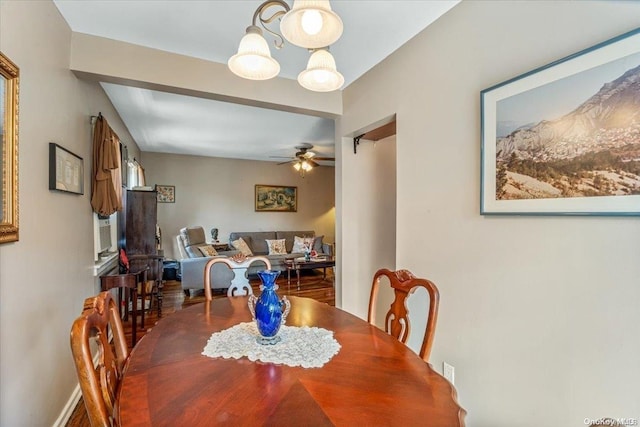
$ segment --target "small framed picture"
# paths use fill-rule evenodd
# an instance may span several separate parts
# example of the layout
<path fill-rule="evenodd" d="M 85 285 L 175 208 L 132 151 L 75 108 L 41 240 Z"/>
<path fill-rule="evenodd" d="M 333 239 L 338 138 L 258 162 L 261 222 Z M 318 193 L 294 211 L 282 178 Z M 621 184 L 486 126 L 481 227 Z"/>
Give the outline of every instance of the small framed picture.
<path fill-rule="evenodd" d="M 49 189 L 58 191 L 67 192 L 79 195 L 84 194 L 84 174 L 83 159 L 55 143 L 49 143 Z"/>
<path fill-rule="evenodd" d="M 157 197 L 157 202 L 162 203 L 175 203 L 175 186 L 171 185 L 156 185 Z"/>

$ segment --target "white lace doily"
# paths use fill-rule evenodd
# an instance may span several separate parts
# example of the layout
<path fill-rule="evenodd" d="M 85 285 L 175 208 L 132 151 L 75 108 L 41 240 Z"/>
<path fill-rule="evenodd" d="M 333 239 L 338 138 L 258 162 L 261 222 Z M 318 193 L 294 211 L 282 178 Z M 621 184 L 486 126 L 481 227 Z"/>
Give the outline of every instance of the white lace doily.
<path fill-rule="evenodd" d="M 278 333 L 282 341 L 272 345 L 260 345 L 256 340 L 259 335 L 255 322 L 245 322 L 219 332 L 213 333 L 201 354 L 213 358 L 218 357 L 239 359 L 245 357 L 252 361 L 259 360 L 266 363 L 283 364 L 294 367 L 313 368 L 321 367 L 340 351 L 341 345 L 333 338 L 333 332 L 322 328 L 314 327 L 295 327 L 282 325 Z"/>

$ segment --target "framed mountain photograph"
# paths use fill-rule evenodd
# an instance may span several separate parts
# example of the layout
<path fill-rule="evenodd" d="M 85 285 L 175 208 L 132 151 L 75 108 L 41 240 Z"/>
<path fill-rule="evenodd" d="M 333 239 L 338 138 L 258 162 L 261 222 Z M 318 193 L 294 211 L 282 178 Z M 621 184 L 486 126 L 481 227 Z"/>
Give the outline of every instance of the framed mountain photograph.
<path fill-rule="evenodd" d="M 640 215 L 640 28 L 489 88 L 481 91 L 481 214 L 562 215 Z"/>

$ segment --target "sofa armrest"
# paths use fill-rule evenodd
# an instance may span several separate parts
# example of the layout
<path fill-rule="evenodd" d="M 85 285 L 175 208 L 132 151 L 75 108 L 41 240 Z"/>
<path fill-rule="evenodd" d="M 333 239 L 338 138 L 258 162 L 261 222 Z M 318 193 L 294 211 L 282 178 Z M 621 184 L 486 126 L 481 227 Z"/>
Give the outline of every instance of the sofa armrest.
<path fill-rule="evenodd" d="M 187 258 L 180 261 L 182 278 L 181 283 L 183 289 L 204 289 L 204 269 L 208 261 L 213 258 L 225 257 L 223 256 L 211 257 Z M 224 264 L 218 263 L 212 267 L 211 274 L 211 286 L 213 289 L 228 288 L 234 276 L 234 272 Z"/>
<path fill-rule="evenodd" d="M 322 246 L 322 252 L 326 255 L 330 256 L 334 256 L 335 255 L 333 252 L 333 244 L 327 243 L 323 243 Z"/>

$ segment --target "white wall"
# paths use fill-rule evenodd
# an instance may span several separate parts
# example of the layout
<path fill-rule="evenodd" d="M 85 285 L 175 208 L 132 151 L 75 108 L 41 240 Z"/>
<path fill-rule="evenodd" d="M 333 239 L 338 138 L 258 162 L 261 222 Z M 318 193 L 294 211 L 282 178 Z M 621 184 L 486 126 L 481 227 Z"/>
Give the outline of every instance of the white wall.
<path fill-rule="evenodd" d="M 455 366 L 459 401 L 468 410 L 467 424 L 475 427 L 581 425 L 586 417 L 640 417 L 640 365 L 637 358 L 640 353 L 640 221 L 636 218 L 594 217 L 484 217 L 479 215 L 480 137 L 479 91 L 488 87 L 633 29 L 640 21 L 640 2 L 464 1 L 344 91 L 344 115 L 337 123 L 337 135 L 346 136 L 380 119 L 397 113 L 397 266 L 433 280 L 441 291 L 440 315 L 431 362 L 440 372 L 443 360 Z M 337 233 L 342 247 L 342 307 L 365 317 L 369 285 L 367 253 L 358 250 L 362 230 L 375 223 L 374 215 L 360 209 L 360 188 L 352 183 L 351 171 L 363 158 L 353 154 L 350 139 L 345 138 L 340 157 L 336 192 L 339 196 Z"/>
<path fill-rule="evenodd" d="M 348 165 L 343 170 L 342 190 L 350 199 L 347 203 L 351 209 L 341 217 L 343 228 L 349 231 L 350 240 L 342 244 L 341 249 L 345 258 L 349 253 L 351 262 L 342 263 L 343 277 L 352 277 L 352 280 L 339 282 L 344 300 L 364 300 L 365 311 L 368 304 L 371 281 L 374 273 L 380 268 L 396 269 L 396 137 L 392 136 L 383 140 L 376 142 L 362 140 L 357 149 L 357 154 L 353 154 L 353 145 L 345 144 L 346 150 L 350 151 Z M 351 283 L 367 283 L 367 286 L 351 286 Z M 366 311 L 361 313 L 366 319 Z"/>
<path fill-rule="evenodd" d="M 90 116 L 102 112 L 126 144 L 138 150 L 98 84 L 81 82 L 69 71 L 69 49 L 71 32 L 51 1 L 1 1 L 0 6 L 0 50 L 20 67 L 19 132 L 19 223 L 20 241 L 0 246 L 0 426 L 42 426 L 54 424 L 77 386 L 77 379 L 69 344 L 69 334 L 72 322 L 80 314 L 85 298 L 97 292 L 92 274 L 93 258 L 93 231 L 90 201 L 91 142 Z M 48 191 L 48 142 L 55 142 L 84 158 L 84 196 Z"/>
<path fill-rule="evenodd" d="M 324 243 L 333 243 L 335 239 L 335 220 L 334 167 L 319 167 L 314 169 L 303 178 L 289 165 L 279 165 L 273 162 L 228 159 L 143 152 L 142 158 L 148 185 L 175 185 L 176 203 L 158 203 L 158 222 L 162 231 L 163 248 L 167 257 L 175 257 L 173 250 L 173 239 L 182 227 L 200 225 L 205 228 L 207 239 L 210 240 L 210 228 L 219 228 L 219 241 L 226 242 L 231 232 L 240 231 L 314 230 L 318 236 L 324 235 Z M 270 212 L 255 212 L 254 191 L 255 184 L 297 186 L 298 190 L 298 208 L 296 213 Z"/>
<path fill-rule="evenodd" d="M 341 137 L 397 112 L 397 268 L 408 268 L 437 282 L 443 296 L 432 362 L 438 369 L 443 359 L 455 365 L 460 402 L 469 412 L 469 426 L 583 425 L 584 417 L 617 416 L 639 417 L 640 368 L 636 358 L 640 350 L 639 221 L 635 218 L 479 217 L 479 91 L 490 86 L 634 28 L 640 21 L 640 4 L 633 2 L 463 2 L 345 91 L 345 116 L 338 123 Z M 98 85 L 78 81 L 69 70 L 70 31 L 50 1 L 0 1 L 0 49 L 20 66 L 20 242 L 0 245 L 0 426 L 53 425 L 77 384 L 68 343 L 70 323 L 79 314 L 84 298 L 96 292 L 91 267 L 93 263 L 89 198 L 90 130 L 88 117 L 101 110 L 130 149 L 134 144 Z M 362 267 L 372 260 L 359 252 L 359 231 L 371 226 L 372 218 L 358 208 L 362 183 L 349 169 L 358 161 L 347 138 L 336 164 L 339 253 L 344 257 L 337 270 L 344 287 L 343 306 L 360 315 L 365 314 L 371 276 Z M 85 196 L 77 196 L 48 192 L 47 142 L 57 142 L 85 159 Z M 237 182 L 203 167 L 197 179 L 184 185 L 201 189 Z M 193 219 L 207 228 L 219 226 L 222 237 L 229 232 L 204 214 Z M 291 214 L 263 214 L 264 229 Z M 168 203 L 160 208 L 161 221 L 172 216 Z M 144 153 L 143 166 L 153 170 L 151 155 Z M 293 184 L 274 175 L 274 184 Z M 181 185 L 176 188 L 178 202 L 182 193 Z"/>

